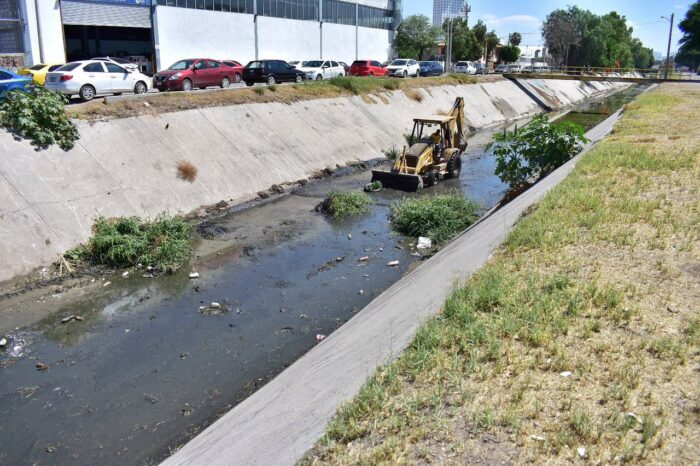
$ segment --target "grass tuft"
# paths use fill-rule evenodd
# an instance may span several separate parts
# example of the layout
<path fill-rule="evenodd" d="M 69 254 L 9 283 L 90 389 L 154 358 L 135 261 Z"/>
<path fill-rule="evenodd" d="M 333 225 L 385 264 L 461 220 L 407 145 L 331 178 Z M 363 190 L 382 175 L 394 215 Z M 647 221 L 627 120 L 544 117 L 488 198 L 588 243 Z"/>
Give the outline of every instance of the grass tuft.
<path fill-rule="evenodd" d="M 64 257 L 73 260 L 81 260 L 94 264 L 107 265 L 113 267 L 130 267 L 139 264 L 153 267 L 162 272 L 174 272 L 189 259 L 193 251 L 190 225 L 180 218 L 175 216 L 162 215 L 153 221 L 145 221 L 136 217 L 106 218 L 98 218 L 93 225 L 93 236 L 87 243 L 67 252 Z"/>
<path fill-rule="evenodd" d="M 408 236 L 417 237 L 421 236 L 428 237 L 437 245 L 443 244 L 473 224 L 478 218 L 477 214 L 479 207 L 476 203 L 466 198 L 460 193 L 428 196 L 420 198 L 407 198 L 392 205 L 390 220 L 392 228 L 398 232 Z"/>
<path fill-rule="evenodd" d="M 365 213 L 369 211 L 369 207 L 372 203 L 371 199 L 367 194 L 359 192 L 338 192 L 334 191 L 329 193 L 326 199 L 319 205 L 319 209 L 337 219 L 352 216 L 357 216 Z"/>

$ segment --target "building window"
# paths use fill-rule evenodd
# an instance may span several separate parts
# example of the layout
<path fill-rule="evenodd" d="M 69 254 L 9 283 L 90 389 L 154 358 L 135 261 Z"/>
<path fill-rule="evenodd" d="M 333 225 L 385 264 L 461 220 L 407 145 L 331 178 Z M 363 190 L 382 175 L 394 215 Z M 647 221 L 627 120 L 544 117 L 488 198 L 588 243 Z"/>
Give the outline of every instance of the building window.
<path fill-rule="evenodd" d="M 0 0 L 0 53 L 11 54 L 20 53 L 24 53 L 22 34 L 22 26 L 19 14 L 18 0 Z"/>
<path fill-rule="evenodd" d="M 356 24 L 356 4 L 337 0 L 323 0 L 323 21 L 340 24 L 352 25 Z"/>
<path fill-rule="evenodd" d="M 364 27 L 383 29 L 389 30 L 393 29 L 394 19 L 394 13 L 393 11 L 380 8 L 371 7 L 363 5 L 359 5 L 358 10 L 358 25 Z"/>
<path fill-rule="evenodd" d="M 394 0 L 394 9 L 385 9 L 359 5 L 353 2 L 337 0 L 322 0 L 323 18 L 319 14 L 319 0 L 155 0 L 157 5 L 170 6 L 228 12 L 254 14 L 254 2 L 257 2 L 257 15 L 299 20 L 317 21 L 321 19 L 326 22 L 349 25 L 358 25 L 363 27 L 385 29 L 393 29 L 395 21 L 398 17 L 394 12 L 400 12 L 401 4 L 399 0 Z M 1 3 L 8 0 L 0 0 Z"/>
<path fill-rule="evenodd" d="M 318 0 L 257 0 L 257 15 L 292 19 L 318 21 L 319 17 L 318 12 Z"/>

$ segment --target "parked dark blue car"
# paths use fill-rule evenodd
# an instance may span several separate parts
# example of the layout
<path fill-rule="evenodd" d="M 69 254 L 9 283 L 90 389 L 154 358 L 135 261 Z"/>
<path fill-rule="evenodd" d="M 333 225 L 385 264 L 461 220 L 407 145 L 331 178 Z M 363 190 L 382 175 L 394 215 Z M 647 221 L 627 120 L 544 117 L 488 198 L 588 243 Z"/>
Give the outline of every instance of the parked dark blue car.
<path fill-rule="evenodd" d="M 433 61 L 419 61 L 420 72 L 419 70 L 420 76 L 440 76 L 443 74 L 444 70 L 443 66 L 439 62 Z"/>
<path fill-rule="evenodd" d="M 17 89 L 22 90 L 26 90 L 32 82 L 32 76 L 22 76 L 5 69 L 0 69 L 0 99 L 8 92 Z"/>

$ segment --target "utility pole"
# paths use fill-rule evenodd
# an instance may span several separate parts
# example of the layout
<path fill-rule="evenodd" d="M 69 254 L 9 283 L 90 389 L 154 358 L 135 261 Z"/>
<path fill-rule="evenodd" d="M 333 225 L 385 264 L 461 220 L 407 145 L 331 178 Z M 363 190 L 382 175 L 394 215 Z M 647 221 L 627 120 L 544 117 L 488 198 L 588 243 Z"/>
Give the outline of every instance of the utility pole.
<path fill-rule="evenodd" d="M 672 38 L 672 34 L 674 22 L 674 13 L 672 13 L 670 17 L 670 27 L 669 32 L 667 51 L 666 67 L 665 70 L 664 79 L 668 79 L 669 70 L 670 64 L 670 51 Z M 665 18 L 665 19 L 669 19 L 669 18 Z"/>

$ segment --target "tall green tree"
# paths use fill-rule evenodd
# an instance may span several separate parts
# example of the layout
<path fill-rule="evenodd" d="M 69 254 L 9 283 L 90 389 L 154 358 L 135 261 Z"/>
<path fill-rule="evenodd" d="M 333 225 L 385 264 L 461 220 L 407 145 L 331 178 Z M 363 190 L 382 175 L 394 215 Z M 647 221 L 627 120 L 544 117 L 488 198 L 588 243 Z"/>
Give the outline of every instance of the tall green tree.
<path fill-rule="evenodd" d="M 514 46 L 519 46 L 522 40 L 522 35 L 518 32 L 514 32 L 510 34 L 509 35 L 508 40 L 508 44 Z"/>
<path fill-rule="evenodd" d="M 581 41 L 581 34 L 579 25 L 573 16 L 570 9 L 568 10 L 559 9 L 550 13 L 543 24 L 542 29 L 542 33 L 551 56 L 553 56 L 558 63 L 565 65 L 569 65 L 569 57 L 572 47 L 578 45 Z"/>
<path fill-rule="evenodd" d="M 696 1 L 691 6 L 687 12 L 685 18 L 679 23 L 679 27 L 684 34 L 679 41 L 680 47 L 674 61 L 678 64 L 687 66 L 696 71 L 700 66 L 700 1 Z"/>
<path fill-rule="evenodd" d="M 452 48 L 452 59 L 457 61 L 464 60 L 474 60 L 481 57 L 483 48 L 478 42 L 473 30 L 468 27 L 467 21 L 462 18 L 452 19 L 452 31 L 453 35 Z M 443 25 L 445 36 L 447 33 L 447 28 L 448 24 L 446 19 Z"/>
<path fill-rule="evenodd" d="M 601 16 L 574 6 L 567 9 L 558 9 L 549 14 L 542 28 L 544 39 L 550 53 L 558 62 L 569 66 L 594 67 L 629 67 L 648 68 L 650 63 L 651 49 L 645 48 L 639 40 L 632 37 L 633 30 L 627 26 L 626 18 L 613 11 Z"/>
<path fill-rule="evenodd" d="M 521 52 L 520 48 L 514 45 L 507 45 L 500 48 L 499 53 L 499 60 L 506 63 L 511 63 L 516 61 L 520 58 Z"/>
<path fill-rule="evenodd" d="M 438 43 L 438 38 L 440 34 L 440 28 L 433 26 L 427 16 L 421 15 L 412 15 L 401 21 L 397 29 L 394 41 L 394 47 L 398 55 L 402 58 L 413 58 L 419 60 L 429 51 L 436 50 Z"/>

